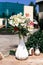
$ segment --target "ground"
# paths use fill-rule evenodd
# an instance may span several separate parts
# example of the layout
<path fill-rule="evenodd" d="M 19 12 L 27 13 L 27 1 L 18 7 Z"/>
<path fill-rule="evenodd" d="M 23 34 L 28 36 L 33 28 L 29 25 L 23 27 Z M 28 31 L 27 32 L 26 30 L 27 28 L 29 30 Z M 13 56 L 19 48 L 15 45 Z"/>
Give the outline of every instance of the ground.
<path fill-rule="evenodd" d="M 14 49 L 19 43 L 19 39 L 18 35 L 0 35 L 0 52 L 2 52 L 4 54 L 10 53 L 9 52 L 10 49 Z"/>
<path fill-rule="evenodd" d="M 16 45 L 17 46 L 19 43 L 19 39 L 18 35 L 0 35 L 0 52 L 1 52 L 5 55 L 7 56 L 3 59 L 1 60 L 0 61 L 0 65 L 43 65 L 43 54 L 41 54 L 38 56 L 30 56 L 25 60 L 18 60 L 14 57 L 16 56 L 6 55 L 7 54 L 8 54 L 10 49 L 14 49 Z"/>
<path fill-rule="evenodd" d="M 43 65 L 43 54 L 38 55 L 40 56 L 30 56 L 25 60 L 18 60 L 14 57 L 16 56 L 13 56 L 9 55 L 9 56 L 4 58 L 4 59 L 0 61 L 0 65 Z"/>
<path fill-rule="evenodd" d="M 19 43 L 19 39 L 18 35 L 1 35 L 0 33 L 0 52 L 1 52 L 6 55 L 7 54 L 8 54 L 10 49 L 14 49 Z M 34 31 L 30 33 L 33 33 L 39 29 L 35 29 L 36 30 L 32 30 Z M 25 37 L 25 41 L 27 41 L 27 37 Z"/>

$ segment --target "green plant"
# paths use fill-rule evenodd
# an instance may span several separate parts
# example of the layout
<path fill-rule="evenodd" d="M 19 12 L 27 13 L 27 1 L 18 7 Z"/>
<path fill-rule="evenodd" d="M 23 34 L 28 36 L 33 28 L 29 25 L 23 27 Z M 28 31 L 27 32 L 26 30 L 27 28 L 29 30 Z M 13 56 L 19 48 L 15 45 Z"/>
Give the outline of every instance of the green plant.
<path fill-rule="evenodd" d="M 26 44 L 28 50 L 30 46 L 31 47 L 37 48 L 36 47 L 38 43 L 38 46 L 41 46 L 39 47 L 41 52 L 43 52 L 43 31 L 40 30 L 36 32 L 28 38 Z"/>
<path fill-rule="evenodd" d="M 14 50 L 10 50 L 9 54 L 11 55 L 15 55 L 15 51 Z"/>
<path fill-rule="evenodd" d="M 7 28 L 7 32 L 10 33 L 14 33 L 14 27 L 10 26 Z"/>

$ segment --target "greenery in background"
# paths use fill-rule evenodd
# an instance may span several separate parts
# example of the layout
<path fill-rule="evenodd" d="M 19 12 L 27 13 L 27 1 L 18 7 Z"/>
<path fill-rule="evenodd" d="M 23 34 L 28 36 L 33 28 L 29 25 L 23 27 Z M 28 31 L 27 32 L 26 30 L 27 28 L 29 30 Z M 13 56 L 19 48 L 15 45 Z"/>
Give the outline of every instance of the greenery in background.
<path fill-rule="evenodd" d="M 6 29 L 7 33 L 13 33 L 14 35 L 14 29 L 15 28 L 11 27 Z"/>
<path fill-rule="evenodd" d="M 40 51 L 43 52 L 43 31 L 41 30 L 40 30 L 36 32 L 27 39 L 26 46 L 28 50 L 31 46 L 32 47 L 36 48 L 37 47 L 37 43 L 38 44 Z"/>
<path fill-rule="evenodd" d="M 6 27 L 0 29 L 0 33 L 3 34 L 14 34 L 14 27 L 13 27 L 9 25 L 6 29 Z"/>
<path fill-rule="evenodd" d="M 9 54 L 11 55 L 15 55 L 15 52 L 17 51 L 11 50 L 10 50 Z"/>

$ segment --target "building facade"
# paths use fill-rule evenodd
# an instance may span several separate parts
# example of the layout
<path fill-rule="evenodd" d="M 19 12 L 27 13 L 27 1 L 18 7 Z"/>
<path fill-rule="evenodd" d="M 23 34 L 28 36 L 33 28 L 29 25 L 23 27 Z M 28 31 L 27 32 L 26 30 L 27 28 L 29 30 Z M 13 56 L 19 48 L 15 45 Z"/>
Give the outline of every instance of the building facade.
<path fill-rule="evenodd" d="M 10 17 L 11 15 L 18 14 L 19 13 L 22 12 L 22 14 L 24 15 L 24 14 L 26 15 L 27 13 L 28 17 L 31 21 L 33 21 L 33 6 L 27 6 L 23 4 L 19 4 L 19 3 L 11 3 L 11 2 L 0 2 L 0 16 L 2 16 L 3 19 L 5 17 L 7 16 L 8 17 L 9 16 Z M 1 26 L 4 23 L 1 21 Z M 7 23 L 5 23 L 7 25 Z M 1 17 L 0 17 L 1 18 Z M 1 20 L 2 20 L 2 19 Z"/>
<path fill-rule="evenodd" d="M 39 19 L 43 19 L 43 0 L 36 0 L 36 4 L 39 5 Z"/>
<path fill-rule="evenodd" d="M 9 15 L 16 14 L 20 12 L 24 13 L 23 12 L 24 6 L 25 5 L 17 3 L 5 2 L 0 2 L 0 14 L 1 16 L 5 14 L 5 15 Z"/>

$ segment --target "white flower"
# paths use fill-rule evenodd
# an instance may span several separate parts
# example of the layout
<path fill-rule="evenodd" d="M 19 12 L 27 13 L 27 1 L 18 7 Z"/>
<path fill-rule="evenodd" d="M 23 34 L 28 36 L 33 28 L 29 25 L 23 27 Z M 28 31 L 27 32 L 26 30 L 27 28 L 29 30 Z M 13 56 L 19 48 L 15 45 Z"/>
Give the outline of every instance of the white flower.
<path fill-rule="evenodd" d="M 21 11 L 19 14 L 11 16 L 9 20 L 9 23 L 13 25 L 14 26 L 18 26 L 20 22 L 21 26 L 23 26 L 25 29 L 26 27 L 26 25 L 27 21 L 26 23 L 24 22 L 28 19 L 24 16 L 23 17 Z M 12 20 L 12 21 L 11 22 L 11 20 Z M 12 22 L 13 22 L 13 23 L 12 24 Z"/>

